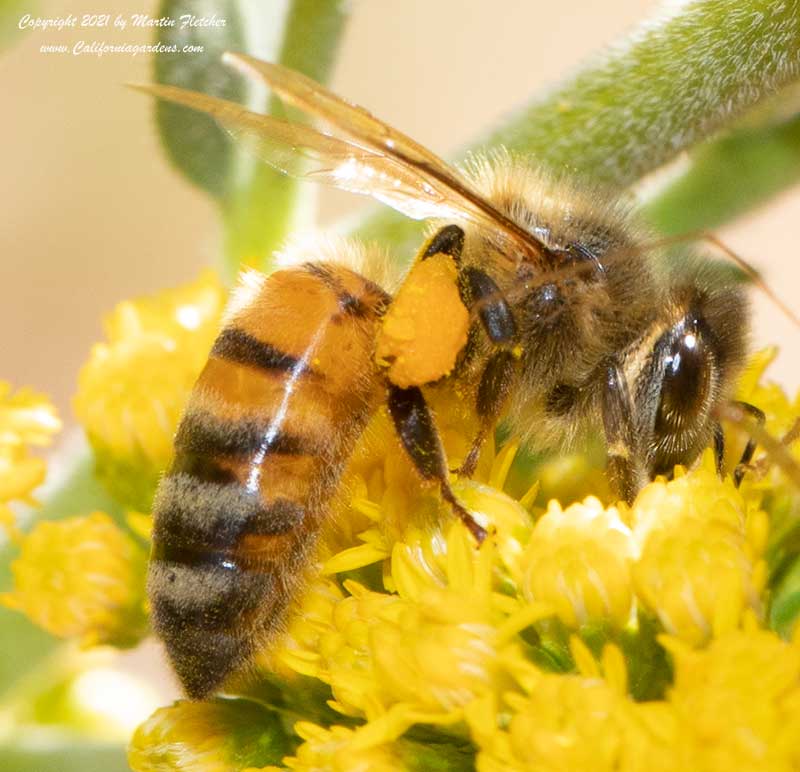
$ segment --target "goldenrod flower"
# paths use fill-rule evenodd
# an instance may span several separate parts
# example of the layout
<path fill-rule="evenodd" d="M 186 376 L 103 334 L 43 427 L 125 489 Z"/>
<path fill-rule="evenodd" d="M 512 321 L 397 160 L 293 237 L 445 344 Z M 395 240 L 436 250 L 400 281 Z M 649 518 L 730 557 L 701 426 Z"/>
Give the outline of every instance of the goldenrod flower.
<path fill-rule="evenodd" d="M 14 584 L 13 591 L 0 597 L 4 605 L 22 612 L 42 628 L 59 637 L 79 637 L 85 645 L 108 643 L 125 647 L 138 642 L 146 629 L 144 611 L 144 582 L 145 552 L 103 512 L 96 512 L 88 516 L 41 522 L 21 540 L 20 555 L 11 565 Z"/>
<path fill-rule="evenodd" d="M 299 613 L 295 615 L 282 645 L 275 656 L 264 655 L 263 660 L 266 667 L 282 667 L 301 674 L 319 678 L 322 673 L 320 664 L 321 658 L 319 651 L 322 638 L 334 629 L 334 611 L 344 596 L 337 583 L 323 577 L 312 584 L 305 592 Z"/>
<path fill-rule="evenodd" d="M 120 303 L 105 321 L 108 342 L 96 344 L 79 377 L 79 389 L 73 405 L 95 452 L 98 473 L 116 498 L 134 508 L 148 511 L 159 475 L 171 460 L 173 435 L 189 394 L 207 358 L 211 346 L 218 332 L 225 296 L 224 289 L 214 272 L 206 271 L 195 281 L 179 288 L 163 291 L 152 297 Z"/>
<path fill-rule="evenodd" d="M 396 544 L 392 560 L 392 575 L 402 601 L 396 610 L 373 629 L 369 640 L 374 676 L 387 702 L 413 705 L 416 709 L 433 714 L 456 712 L 476 696 L 492 688 L 497 673 L 494 623 L 500 618 L 491 603 L 493 549 L 488 544 L 474 560 L 474 547 L 467 532 L 458 524 L 449 529 L 446 542 L 447 561 L 440 575 L 420 544 Z"/>
<path fill-rule="evenodd" d="M 453 489 L 459 500 L 482 526 L 492 530 L 491 542 L 496 550 L 499 561 L 498 569 L 502 568 L 503 580 L 513 583 L 515 592 L 522 580 L 525 548 L 532 536 L 533 519 L 523 503 L 502 492 L 504 482 L 517 447 L 512 444 L 499 453 L 491 467 L 488 478 L 489 485 L 470 480 L 458 480 L 453 485 Z M 537 487 L 534 483 L 533 490 L 527 491 L 526 496 L 535 495 Z"/>
<path fill-rule="evenodd" d="M 523 559 L 524 573 L 523 586 L 526 599 L 552 604 L 564 624 L 573 629 L 593 621 L 609 622 L 616 627 L 623 627 L 630 621 L 634 599 L 631 577 L 631 564 L 638 551 L 631 530 L 616 507 L 604 508 L 598 499 L 590 497 L 563 510 L 558 501 L 551 501 L 546 512 L 536 524 Z"/>
<path fill-rule="evenodd" d="M 737 390 L 737 398 L 758 406 L 766 415 L 765 428 L 774 437 L 779 438 L 789 431 L 800 416 L 800 391 L 795 395 L 794 399 L 790 399 L 784 390 L 779 385 L 764 378 L 765 372 L 777 355 L 777 348 L 769 347 L 758 352 L 752 356 L 745 371 L 740 379 Z"/>
<path fill-rule="evenodd" d="M 317 583 L 304 606 L 310 613 L 301 613 L 292 625 L 287 643 L 278 656 L 281 662 L 300 673 L 315 676 L 331 686 L 338 712 L 370 719 L 370 735 L 380 742 L 394 739 L 415 722 L 452 723 L 462 717 L 462 708 L 477 696 L 498 687 L 498 650 L 506 642 L 498 638 L 498 623 L 506 618 L 492 591 L 495 555 L 491 544 L 476 552 L 470 534 L 458 523 L 451 524 L 445 535 L 438 531 L 424 535 L 412 529 L 407 540 L 396 544 L 392 552 L 391 577 L 398 594 L 375 592 L 349 580 L 345 585 L 350 596 L 344 596 L 329 582 Z"/>
<path fill-rule="evenodd" d="M 341 726 L 334 726 L 328 729 L 306 722 L 300 722 L 295 727 L 295 731 L 305 742 L 299 747 L 294 756 L 285 760 L 286 768 L 300 772 L 317 772 L 322 769 L 331 772 L 394 772 L 404 768 L 401 757 L 391 743 L 358 747 L 358 732 Z"/>
<path fill-rule="evenodd" d="M 0 380 L 0 527 L 4 527 L 17 539 L 20 535 L 13 513 L 9 505 L 13 502 L 33 504 L 32 491 L 44 481 L 46 469 L 45 462 L 31 453 L 31 446 L 40 447 L 48 445 L 54 434 L 60 430 L 61 424 L 56 415 L 55 410 L 46 397 L 28 389 L 21 389 L 12 394 L 11 384 Z"/>
<path fill-rule="evenodd" d="M 254 702 L 243 700 L 218 700 L 200 703 L 179 701 L 168 707 L 159 709 L 135 731 L 128 753 L 128 761 L 134 772 L 164 772 L 168 770 L 191 772 L 239 772 L 247 768 L 260 767 L 279 762 L 290 748 L 277 715 Z"/>
<path fill-rule="evenodd" d="M 624 692 L 625 675 L 620 653 L 609 646 L 604 653 L 603 663 L 607 672 L 604 679 L 598 665 L 577 639 L 573 639 L 574 656 L 579 665 L 579 674 L 559 675 L 543 672 L 525 662 L 517 663 L 513 670 L 524 692 L 504 694 L 505 711 L 492 697 L 474 705 L 468 716 L 471 729 L 480 749 L 477 761 L 478 772 L 612 772 L 640 772 L 671 769 L 664 763 L 663 730 L 668 709 L 664 705 L 655 716 L 651 708 L 635 704 Z M 662 734 L 654 730 L 660 723 Z"/>
<path fill-rule="evenodd" d="M 200 703 L 179 702 L 152 715 L 132 738 L 129 759 L 135 772 L 178 770 L 233 772 L 411 770 L 473 768 L 480 770 L 660 772 L 677 769 L 790 769 L 800 764 L 792 739 L 800 734 L 800 649 L 763 629 L 768 589 L 767 559 L 776 504 L 772 488 L 751 476 L 740 489 L 717 476 L 709 453 L 695 469 L 647 485 L 632 506 L 610 506 L 595 464 L 578 455 L 537 465 L 537 479 L 520 479 L 513 439 L 498 450 L 486 443 L 474 480 L 452 479 L 453 491 L 491 536 L 480 548 L 442 500 L 437 485 L 424 486 L 398 444 L 386 410 L 380 409 L 356 449 L 324 532 L 311 579 L 281 638 L 271 641 L 253 672 L 230 687 L 243 697 Z M 120 307 L 110 321 L 109 343 L 98 347 L 84 373 L 77 405 L 116 495 L 145 498 L 159 469 L 169 462 L 173 428 L 215 332 L 223 297 L 215 278 L 207 276 L 183 291 Z M 5 599 L 57 634 L 120 643 L 121 620 L 140 613 L 137 630 L 142 630 L 142 548 L 105 516 L 98 514 L 37 527 L 25 540 L 15 568 L 16 589 Z M 474 411 L 446 390 L 429 394 L 452 466 L 463 460 L 475 433 Z M 148 539 L 150 517 L 135 513 L 127 520 L 137 538 Z M 797 511 L 800 495 L 788 486 L 781 489 L 780 512 Z M 780 413 L 783 428 L 793 403 L 775 391 L 768 409 Z M 533 504 L 539 492 L 563 491 L 543 512 Z M 103 391 L 115 377 L 128 380 L 120 391 Z M 205 310 L 195 315 L 177 310 L 196 301 Z M 151 384 L 155 368 L 173 368 Z M 189 319 L 202 319 L 193 330 L 184 329 Z M 526 492 L 517 500 L 505 488 Z M 135 480 L 126 489 L 122 471 Z"/>
<path fill-rule="evenodd" d="M 766 567 L 761 559 L 767 528 L 766 514 L 753 502 L 747 502 L 729 478 L 723 481 L 716 474 L 708 456 L 702 466 L 688 474 L 679 469 L 673 481 L 658 480 L 645 487 L 635 501 L 632 512 L 635 537 L 641 545 L 641 556 L 634 565 L 633 574 L 638 597 L 649 610 L 656 614 L 667 632 L 693 644 L 700 644 L 708 640 L 713 632 L 722 632 L 737 626 L 746 608 L 761 613 L 760 593 L 763 589 Z"/>
<path fill-rule="evenodd" d="M 687 763 L 684 768 L 723 772 L 729 770 L 787 770 L 800 768 L 800 646 L 783 641 L 770 631 L 757 629 L 752 621 L 744 630 L 733 631 L 711 642 L 706 650 L 694 651 L 677 641 L 664 641 L 673 655 L 675 667 L 675 684 L 669 695 L 669 702 L 678 720 L 679 733 L 678 742 L 683 748 Z"/>

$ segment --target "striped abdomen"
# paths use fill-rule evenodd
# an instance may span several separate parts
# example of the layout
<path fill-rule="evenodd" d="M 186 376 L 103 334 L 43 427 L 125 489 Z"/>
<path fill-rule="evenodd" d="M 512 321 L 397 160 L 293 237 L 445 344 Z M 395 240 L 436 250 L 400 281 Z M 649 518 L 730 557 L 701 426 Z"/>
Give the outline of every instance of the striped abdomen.
<path fill-rule="evenodd" d="M 176 436 L 175 462 L 162 481 L 155 502 L 153 548 L 147 583 L 155 629 L 165 642 L 170 659 L 189 696 L 199 698 L 218 687 L 228 674 L 246 663 L 281 622 L 354 443 L 382 397 L 381 380 L 372 361 L 377 323 L 388 298 L 378 287 L 348 269 L 330 264 L 309 264 L 273 274 L 254 288 L 253 297 L 228 320 L 194 389 Z"/>

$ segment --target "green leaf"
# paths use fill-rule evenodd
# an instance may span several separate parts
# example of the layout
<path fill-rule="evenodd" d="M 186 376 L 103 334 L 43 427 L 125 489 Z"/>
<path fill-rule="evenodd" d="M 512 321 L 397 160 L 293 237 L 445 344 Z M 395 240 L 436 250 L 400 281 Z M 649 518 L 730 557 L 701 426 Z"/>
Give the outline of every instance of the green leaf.
<path fill-rule="evenodd" d="M 257 767 L 280 763 L 283 757 L 293 750 L 293 742 L 286 736 L 280 717 L 276 714 L 255 703 L 240 699 L 216 700 L 222 710 L 220 716 L 221 722 L 229 739 L 232 757 L 239 764 L 238 768 Z"/>
<path fill-rule="evenodd" d="M 621 190 L 728 125 L 796 79 L 800 70 L 800 1 L 746 0 L 733 4 L 727 0 L 698 0 L 676 7 L 676 13 L 656 17 L 594 59 L 563 84 L 518 110 L 506 123 L 476 140 L 458 154 L 502 145 L 544 167 L 591 181 L 613 191 Z M 416 248 L 421 226 L 385 209 L 369 217 L 356 228 L 357 235 L 393 244 L 405 253 Z"/>
<path fill-rule="evenodd" d="M 800 67 L 800 3 L 796 0 L 781 3 L 774 0 L 697 0 L 676 6 L 676 14 L 659 16 L 644 24 L 542 100 L 535 100 L 516 114 L 507 125 L 489 134 L 479 145 L 505 145 L 533 155 L 537 161 L 558 170 L 569 169 L 598 182 L 622 189 L 728 124 L 768 96 L 797 78 Z"/>
<path fill-rule="evenodd" d="M 424 731 L 425 727 L 418 727 L 405 737 L 395 741 L 395 747 L 402 763 L 402 768 L 414 772 L 470 772 L 475 769 L 475 748 L 471 743 L 464 741 L 458 743 L 454 740 L 450 743 L 434 730 L 425 735 Z M 416 736 L 416 740 L 406 739 L 411 736 Z"/>
<path fill-rule="evenodd" d="M 310 219 L 307 213 L 300 213 L 297 198 L 300 189 L 296 181 L 278 173 L 254 157 L 250 156 L 240 164 L 240 183 L 228 198 L 223 209 L 226 263 L 229 273 L 234 273 L 244 264 L 267 270 L 270 266 L 272 254 L 302 219 Z M 294 0 L 288 12 L 278 55 L 266 56 L 323 82 L 327 80 L 347 18 L 346 0 Z M 271 100 L 269 113 L 283 110 L 277 100 Z M 307 205 L 314 193 L 305 188 L 303 202 Z"/>
<path fill-rule="evenodd" d="M 184 14 L 225 19 L 225 27 L 159 27 L 158 43 L 177 46 L 177 52 L 156 55 L 155 81 L 178 86 L 245 103 L 261 112 L 268 104 L 254 103 L 241 76 L 223 65 L 220 57 L 225 50 L 243 51 L 272 60 L 277 60 L 324 82 L 332 63 L 347 16 L 345 0 L 280 0 L 257 3 L 242 3 L 235 0 L 207 0 L 199 5 L 195 0 L 164 0 L 158 15 L 178 20 Z M 243 265 L 266 268 L 272 253 L 295 225 L 298 187 L 294 181 L 276 172 L 234 144 L 227 134 L 208 116 L 171 103 L 159 102 L 156 108 L 161 137 L 171 161 L 191 181 L 215 197 L 221 205 L 225 232 L 225 266 L 231 276 Z M 203 53 L 184 54 L 185 45 L 203 45 Z M 273 100 L 269 105 L 272 111 L 278 106 Z"/>
<path fill-rule="evenodd" d="M 285 29 L 279 60 L 283 65 L 302 72 L 319 82 L 327 82 L 347 19 L 349 0 L 294 0 L 290 9 Z"/>
<path fill-rule="evenodd" d="M 175 21 L 175 26 L 157 27 L 156 43 L 176 50 L 158 53 L 154 57 L 154 79 L 158 82 L 197 90 L 235 101 L 244 98 L 245 86 L 241 77 L 222 64 L 221 57 L 225 50 L 242 50 L 245 46 L 245 38 L 237 0 L 218 0 L 198 3 L 194 0 L 162 0 L 157 16 Z M 172 163 L 193 183 L 217 198 L 224 198 L 229 192 L 237 150 L 225 132 L 210 118 L 181 106 L 158 101 L 155 106 L 157 123 L 165 150 Z M 184 26 L 181 19 L 185 14 L 209 17 L 215 15 L 226 23 L 223 27 Z M 186 53 L 185 46 L 201 47 L 197 53 Z"/>
<path fill-rule="evenodd" d="M 795 558 L 793 563 L 783 576 L 774 593 L 770 607 L 769 622 L 770 627 L 785 638 L 789 638 L 800 615 L 800 559 Z"/>

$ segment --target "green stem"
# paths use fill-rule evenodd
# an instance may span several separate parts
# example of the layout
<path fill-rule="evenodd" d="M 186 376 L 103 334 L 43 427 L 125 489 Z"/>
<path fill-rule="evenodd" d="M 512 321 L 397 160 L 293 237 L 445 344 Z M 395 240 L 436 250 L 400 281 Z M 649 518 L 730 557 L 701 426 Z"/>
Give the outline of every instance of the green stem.
<path fill-rule="evenodd" d="M 477 139 L 456 156 L 501 145 L 543 167 L 584 178 L 614 191 L 623 189 L 717 131 L 797 79 L 800 68 L 800 0 L 739 0 L 700 0 L 681 7 L 679 15 L 659 17 L 642 25 L 627 38 L 589 62 L 584 69 L 542 98 L 536 98 L 513 114 L 502 126 Z M 384 209 L 367 217 L 354 230 L 359 236 L 392 244 L 404 254 L 417 246 L 421 226 Z M 787 152 L 788 128 L 774 138 Z M 731 214 L 742 209 L 730 207 Z"/>
<path fill-rule="evenodd" d="M 533 156 L 536 161 L 560 171 L 571 170 L 606 185 L 623 188 L 675 157 L 678 153 L 707 138 L 798 77 L 800 70 L 800 3 L 796 0 L 699 0 L 680 7 L 680 15 L 658 17 L 638 27 L 623 44 L 612 47 L 582 71 L 545 97 L 525 106 L 505 125 L 485 136 L 476 146 L 507 146 Z"/>
<path fill-rule="evenodd" d="M 272 254 L 296 226 L 299 218 L 308 218 L 309 197 L 298 202 L 300 189 L 295 180 L 278 173 L 265 164 L 246 158 L 240 163 L 243 180 L 221 204 L 225 237 L 225 266 L 229 277 L 246 265 L 268 271 Z M 278 61 L 325 83 L 329 75 L 347 18 L 346 3 L 342 0 L 295 0 L 288 14 Z M 279 103 L 271 99 L 269 112 L 275 112 Z"/>
<path fill-rule="evenodd" d="M 800 114 L 781 123 L 767 127 L 741 129 L 700 148 L 694 156 L 688 170 L 645 204 L 642 209 L 643 216 L 659 231 L 666 234 L 680 234 L 702 229 L 716 228 L 767 201 L 779 192 L 800 180 Z"/>

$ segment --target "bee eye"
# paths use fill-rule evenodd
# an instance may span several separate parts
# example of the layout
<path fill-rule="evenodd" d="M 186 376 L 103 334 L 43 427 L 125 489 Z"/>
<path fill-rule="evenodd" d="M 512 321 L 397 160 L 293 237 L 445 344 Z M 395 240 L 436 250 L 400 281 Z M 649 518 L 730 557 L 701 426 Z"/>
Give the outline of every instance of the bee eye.
<path fill-rule="evenodd" d="M 710 350 L 694 323 L 674 334 L 665 348 L 663 376 L 660 401 L 656 421 L 656 429 L 662 431 L 673 431 L 701 414 L 710 396 L 713 373 L 713 363 Z"/>

